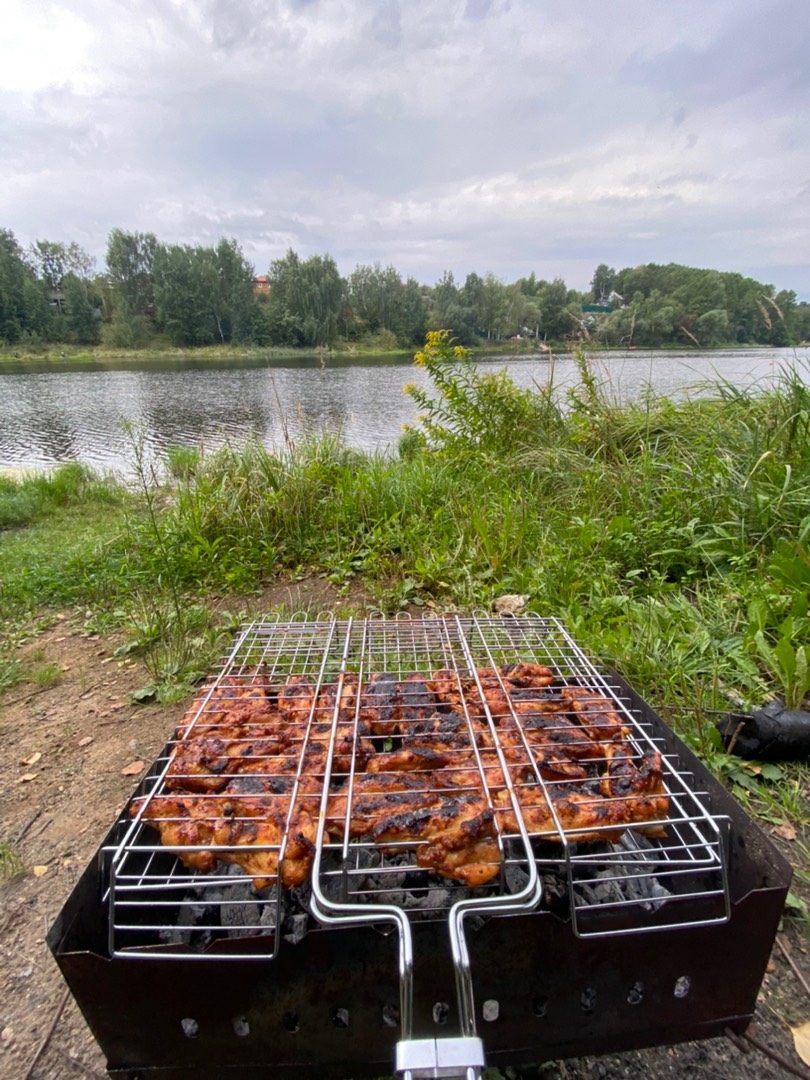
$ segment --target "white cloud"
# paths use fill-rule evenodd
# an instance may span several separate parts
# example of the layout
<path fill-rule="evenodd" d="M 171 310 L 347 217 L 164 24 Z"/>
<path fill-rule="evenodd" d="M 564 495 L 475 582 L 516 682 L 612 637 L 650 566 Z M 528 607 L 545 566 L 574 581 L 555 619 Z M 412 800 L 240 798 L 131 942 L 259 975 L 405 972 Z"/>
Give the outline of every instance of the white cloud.
<path fill-rule="evenodd" d="M 200 242 L 234 234 L 262 270 L 289 245 L 304 253 L 328 249 L 347 272 L 355 262 L 379 259 L 433 281 L 445 266 L 459 272 L 492 270 L 508 280 L 534 269 L 542 276 L 576 273 L 569 283 L 584 288 L 597 262 L 678 261 L 742 270 L 766 266 L 803 278 L 782 283 L 810 292 L 806 253 L 810 236 L 810 135 L 805 129 L 808 77 L 802 64 L 783 62 L 807 51 L 805 0 L 762 0 L 741 10 L 737 2 L 639 0 L 543 6 L 531 0 L 418 0 L 287 2 L 283 0 L 5 0 L 4 61 L 0 68 L 0 154 L 4 163 L 0 218 L 25 244 L 35 238 L 76 239 L 101 257 L 107 233 L 114 226 L 153 230 L 164 240 Z"/>

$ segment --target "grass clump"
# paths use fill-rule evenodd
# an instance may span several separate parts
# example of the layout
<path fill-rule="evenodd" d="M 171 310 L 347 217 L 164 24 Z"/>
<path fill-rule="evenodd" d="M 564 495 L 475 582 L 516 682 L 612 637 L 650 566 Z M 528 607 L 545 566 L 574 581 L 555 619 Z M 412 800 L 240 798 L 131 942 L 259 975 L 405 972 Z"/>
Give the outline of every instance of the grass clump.
<path fill-rule="evenodd" d="M 51 472 L 31 474 L 18 478 L 0 475 L 0 530 L 26 525 L 51 513 L 56 509 L 88 504 L 113 505 L 120 503 L 122 496 L 121 488 L 117 481 L 98 477 L 91 469 L 76 462 L 69 462 L 58 467 Z"/>
<path fill-rule="evenodd" d="M 24 861 L 11 842 L 4 840 L 0 842 L 0 879 L 7 880 L 21 876 L 27 872 L 27 867 Z"/>

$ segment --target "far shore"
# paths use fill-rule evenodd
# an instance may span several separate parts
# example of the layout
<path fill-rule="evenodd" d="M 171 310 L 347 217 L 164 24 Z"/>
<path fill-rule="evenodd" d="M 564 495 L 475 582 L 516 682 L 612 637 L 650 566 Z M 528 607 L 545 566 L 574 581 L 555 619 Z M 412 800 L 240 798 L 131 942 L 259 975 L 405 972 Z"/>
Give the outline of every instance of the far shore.
<path fill-rule="evenodd" d="M 217 345 L 183 348 L 169 345 L 136 349 L 111 349 L 101 346 L 49 345 L 34 350 L 20 346 L 0 346 L 0 375 L 30 372 L 107 370 L 187 367 L 192 368 L 224 366 L 287 366 L 290 362 L 326 368 L 331 363 L 343 365 L 354 363 L 406 363 L 412 360 L 417 348 L 385 350 L 359 344 L 338 343 L 334 346 L 314 348 Z M 557 353 L 567 353 L 577 346 L 588 352 L 639 352 L 694 353 L 694 346 L 632 347 L 609 348 L 588 343 L 547 343 L 526 339 L 510 340 L 477 344 L 468 350 L 475 357 Z M 720 352 L 731 349 L 735 351 L 772 348 L 764 345 L 730 343 L 699 351 Z"/>

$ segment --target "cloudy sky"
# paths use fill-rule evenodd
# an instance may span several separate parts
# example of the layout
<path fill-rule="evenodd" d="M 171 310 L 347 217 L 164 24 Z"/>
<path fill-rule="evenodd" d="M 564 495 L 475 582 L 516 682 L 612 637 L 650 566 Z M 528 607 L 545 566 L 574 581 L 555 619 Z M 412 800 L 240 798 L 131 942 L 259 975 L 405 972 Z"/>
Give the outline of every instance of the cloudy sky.
<path fill-rule="evenodd" d="M 302 255 L 329 252 L 345 275 L 359 263 L 380 262 L 432 284 L 446 268 L 460 276 L 491 271 L 507 282 L 534 271 L 539 277 L 563 276 L 571 287 L 587 288 L 595 267 L 670 261 L 740 272 L 810 297 L 810 2 L 803 0 L 322 0 L 0 0 L 0 227 L 10 228 L 24 246 L 36 239 L 76 241 L 102 261 L 110 228 L 155 232 L 165 242 L 208 243 L 235 236 L 259 273 L 291 247 Z"/>

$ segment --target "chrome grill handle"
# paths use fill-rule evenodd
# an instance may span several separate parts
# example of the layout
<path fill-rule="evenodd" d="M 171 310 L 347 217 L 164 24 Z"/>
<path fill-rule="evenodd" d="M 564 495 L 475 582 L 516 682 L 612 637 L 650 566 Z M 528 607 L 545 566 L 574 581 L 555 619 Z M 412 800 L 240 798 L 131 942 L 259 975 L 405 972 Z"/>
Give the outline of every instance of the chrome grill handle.
<path fill-rule="evenodd" d="M 402 1080 L 480 1080 L 485 1064 L 483 1044 L 480 1038 L 467 1036 L 435 1039 L 402 1040 L 396 1044 L 395 1069 Z"/>

